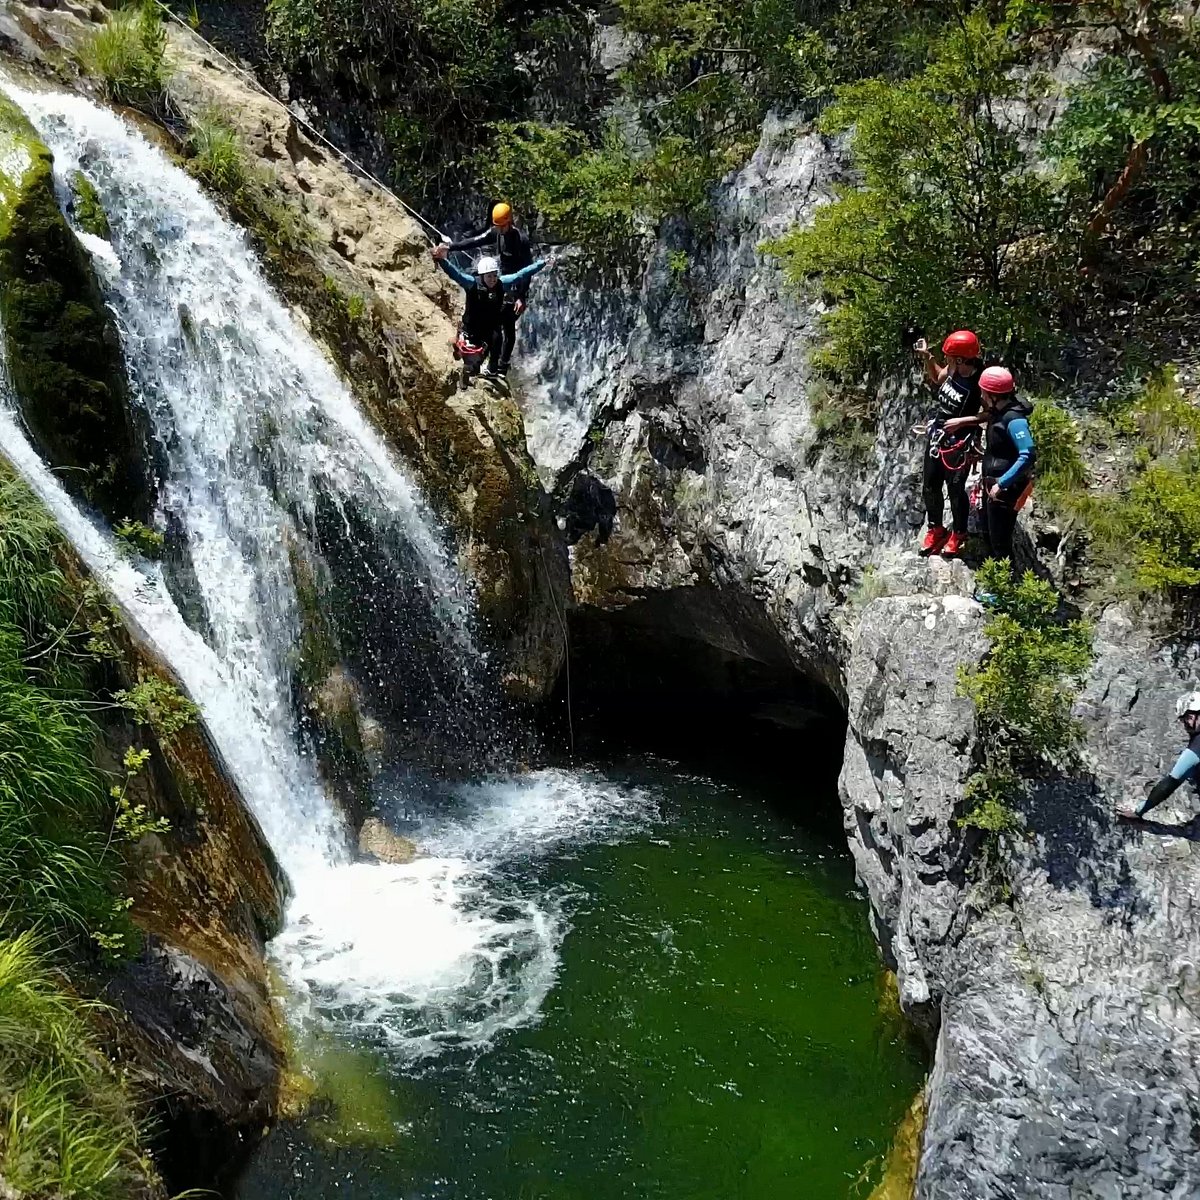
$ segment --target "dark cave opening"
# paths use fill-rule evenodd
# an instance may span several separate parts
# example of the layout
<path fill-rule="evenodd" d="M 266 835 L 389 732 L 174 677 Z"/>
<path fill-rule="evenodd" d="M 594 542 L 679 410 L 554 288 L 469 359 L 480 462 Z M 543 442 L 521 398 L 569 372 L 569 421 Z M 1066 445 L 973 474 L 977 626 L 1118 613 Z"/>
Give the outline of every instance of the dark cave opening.
<path fill-rule="evenodd" d="M 705 586 L 658 593 L 615 611 L 579 607 L 569 615 L 570 655 L 545 711 L 544 732 L 548 746 L 574 752 L 579 759 L 605 760 L 632 754 L 649 754 L 675 761 L 682 769 L 733 782 L 753 783 L 777 810 L 805 825 L 841 837 L 841 813 L 836 790 L 846 731 L 845 709 L 831 688 L 797 665 L 758 605 L 740 595 Z"/>

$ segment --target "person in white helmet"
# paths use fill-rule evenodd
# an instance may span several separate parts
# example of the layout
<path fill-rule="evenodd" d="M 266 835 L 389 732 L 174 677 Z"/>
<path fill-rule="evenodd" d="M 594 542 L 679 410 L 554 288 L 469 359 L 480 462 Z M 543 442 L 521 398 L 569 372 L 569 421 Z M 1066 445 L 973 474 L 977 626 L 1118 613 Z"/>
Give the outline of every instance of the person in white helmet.
<path fill-rule="evenodd" d="M 466 298 L 461 330 L 472 344 L 488 348 L 488 365 L 483 374 L 494 377 L 499 376 L 503 343 L 502 319 L 506 296 L 540 271 L 554 265 L 554 259 L 541 259 L 512 274 L 500 274 L 500 263 L 494 257 L 486 256 L 477 260 L 473 276 L 448 260 L 449 247 L 443 244 L 432 248 L 431 254 L 438 266 L 464 290 Z"/>
<path fill-rule="evenodd" d="M 1200 691 L 1191 691 L 1180 697 L 1176 705 L 1176 715 L 1183 725 L 1189 739 L 1188 745 L 1179 755 L 1170 772 L 1157 782 L 1143 801 L 1135 805 L 1124 803 L 1118 805 L 1118 815 L 1127 819 L 1140 819 L 1171 796 L 1186 781 L 1191 781 L 1193 786 L 1200 787 Z"/>

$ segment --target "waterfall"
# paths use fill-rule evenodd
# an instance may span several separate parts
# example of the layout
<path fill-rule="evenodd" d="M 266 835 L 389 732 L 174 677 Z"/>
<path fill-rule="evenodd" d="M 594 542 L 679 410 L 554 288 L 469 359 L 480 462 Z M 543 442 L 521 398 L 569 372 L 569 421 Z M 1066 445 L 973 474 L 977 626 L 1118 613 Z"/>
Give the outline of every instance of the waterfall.
<path fill-rule="evenodd" d="M 134 400 L 148 432 L 163 517 L 186 558 L 186 571 L 132 560 L 117 551 L 110 531 L 78 507 L 28 442 L 7 390 L 0 406 L 0 446 L 39 494 L 90 568 L 183 680 L 293 886 L 284 929 L 272 948 L 298 1007 L 339 1026 L 365 1028 L 414 1057 L 433 1052 L 446 1040 L 486 1042 L 496 1031 L 533 1018 L 554 978 L 563 926 L 557 896 L 508 895 L 488 864 L 514 849 L 514 829 L 526 853 L 582 823 L 590 828 L 640 802 L 557 771 L 476 786 L 458 797 L 471 818 L 427 827 L 432 853 L 407 866 L 354 862 L 342 818 L 327 796 L 298 726 L 291 679 L 303 621 L 291 554 L 299 543 L 357 564 L 357 604 L 371 624 L 373 599 L 386 590 L 400 599 L 374 616 L 374 625 L 401 620 L 396 651 L 409 659 L 377 663 L 381 687 L 434 689 L 418 701 L 443 721 L 477 689 L 482 658 L 471 642 L 471 594 L 418 491 L 360 412 L 337 374 L 267 284 L 244 235 L 221 215 L 195 182 L 117 116 L 77 96 L 29 92 L 3 81 L 53 151 L 61 200 L 73 171 L 81 171 L 96 188 L 111 224 L 111 242 L 81 233 L 120 331 Z"/>

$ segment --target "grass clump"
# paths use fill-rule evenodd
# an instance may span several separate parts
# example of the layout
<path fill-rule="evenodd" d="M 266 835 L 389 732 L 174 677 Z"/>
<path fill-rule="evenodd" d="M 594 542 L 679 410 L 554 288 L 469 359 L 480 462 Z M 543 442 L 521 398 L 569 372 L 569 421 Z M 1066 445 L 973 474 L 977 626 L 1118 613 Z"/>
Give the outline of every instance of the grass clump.
<path fill-rule="evenodd" d="M 317 236 L 309 221 L 297 207 L 279 194 L 280 184 L 269 170 L 254 163 L 239 134 L 217 110 L 211 109 L 193 119 L 186 143 L 190 154 L 187 165 L 192 174 L 223 197 L 238 218 L 270 246 L 279 249 L 298 249 L 312 244 Z"/>
<path fill-rule="evenodd" d="M 81 48 L 80 57 L 84 69 L 99 80 L 107 98 L 115 102 L 153 109 L 160 100 L 170 72 L 166 56 L 166 34 L 158 7 L 153 0 L 143 0 L 139 3 L 111 13 L 102 27 L 95 32 Z"/>
<path fill-rule="evenodd" d="M 7 473 L 0 475 L 0 727 L 5 731 L 0 748 L 0 909 L 16 927 L 40 926 L 53 931 L 65 942 L 84 948 L 96 934 L 125 933 L 128 919 L 114 908 L 117 889 L 116 864 L 104 854 L 110 818 L 105 779 L 92 760 L 97 731 L 83 709 L 87 699 L 81 680 L 78 640 L 75 618 L 79 610 L 60 566 L 61 534 L 27 487 Z"/>
<path fill-rule="evenodd" d="M 147 1192 L 156 1175 L 142 1151 L 132 1103 L 117 1073 L 99 1049 L 85 1019 L 89 1005 L 64 992 L 43 961 L 33 934 L 28 932 L 0 938 L 0 1185 L 6 1197 L 71 1197 L 75 1200 L 123 1200 Z"/>
<path fill-rule="evenodd" d="M 1059 600 L 1053 588 L 1029 572 L 1014 580 L 1008 562 L 989 559 L 977 573 L 977 588 L 994 596 L 991 616 L 984 630 L 991 647 L 981 666 L 960 669 L 959 688 L 975 704 L 982 764 L 968 782 L 965 797 L 970 807 L 960 822 L 996 835 L 1020 824 L 1014 806 L 1024 793 L 1025 780 L 1066 766 L 1070 755 L 1079 745 L 1082 733 L 1072 714 L 1073 702 L 1092 661 L 1090 626 L 1081 620 L 1064 621 L 1058 616 Z"/>

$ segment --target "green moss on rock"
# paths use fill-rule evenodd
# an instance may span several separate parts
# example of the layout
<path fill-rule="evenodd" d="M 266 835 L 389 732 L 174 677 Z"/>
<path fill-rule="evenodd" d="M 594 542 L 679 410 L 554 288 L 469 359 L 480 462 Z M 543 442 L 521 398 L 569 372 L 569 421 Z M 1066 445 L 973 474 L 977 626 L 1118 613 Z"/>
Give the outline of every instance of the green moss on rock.
<path fill-rule="evenodd" d="M 73 213 L 79 226 L 86 232 L 106 240 L 111 240 L 111 231 L 108 219 L 95 187 L 83 173 L 78 170 L 72 173 L 70 180 Z"/>
<path fill-rule="evenodd" d="M 111 518 L 147 516 L 149 499 L 127 398 L 119 344 L 86 255 L 58 207 L 53 188 L 52 156 L 20 109 L 0 95 L 0 309 L 10 374 L 23 416 L 39 447 L 56 466 L 69 468 L 66 479 Z"/>

